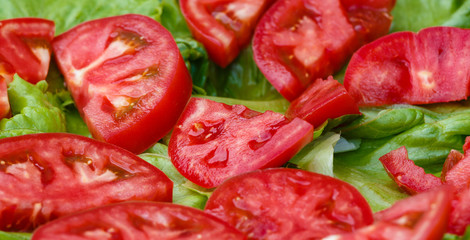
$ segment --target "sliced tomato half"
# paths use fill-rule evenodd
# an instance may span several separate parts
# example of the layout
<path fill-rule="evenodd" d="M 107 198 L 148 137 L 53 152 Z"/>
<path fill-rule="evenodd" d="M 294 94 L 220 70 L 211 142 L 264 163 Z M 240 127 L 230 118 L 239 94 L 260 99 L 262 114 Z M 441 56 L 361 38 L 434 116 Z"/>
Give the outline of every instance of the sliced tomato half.
<path fill-rule="evenodd" d="M 289 120 L 281 114 L 269 111 L 262 113 L 251 110 L 241 105 L 235 105 L 231 106 L 206 99 L 192 97 L 172 134 L 169 145 L 169 154 L 173 163 L 180 173 L 191 181 L 201 186 L 208 188 L 216 187 L 226 179 L 239 174 L 257 169 L 280 166 L 285 163 L 313 138 L 313 129 L 312 125 L 298 118 Z"/>
<path fill-rule="evenodd" d="M 95 20 L 83 23 L 62 34 L 54 39 L 53 48 L 60 69 L 64 75 L 67 86 L 73 97 L 77 107 L 94 137 L 100 140 L 115 144 L 136 153 L 140 153 L 167 134 L 176 122 L 190 96 L 192 89 L 191 79 L 177 46 L 170 33 L 157 22 L 151 18 L 140 15 L 130 14 Z"/>
<path fill-rule="evenodd" d="M 424 29 L 417 33 L 407 32 L 401 32 L 388 35 L 373 42 L 359 49 L 353 56 L 348 66 L 345 76 L 344 84 L 349 93 L 355 98 L 359 105 L 379 105 L 400 103 L 421 104 L 455 101 L 465 99 L 469 96 L 470 70 L 468 63 L 470 54 L 470 47 L 467 43 L 470 38 L 470 30 L 451 27 L 434 27 Z"/>
<path fill-rule="evenodd" d="M 81 136 L 63 133 L 44 133 L 0 139 L 0 205 L 0 231 L 29 231 L 46 222 L 78 211 L 111 203 L 131 200 L 172 201 L 172 182 L 163 172 L 131 153 L 119 147 Z"/>
<path fill-rule="evenodd" d="M 198 209 L 167 203 L 135 202 L 127 202 L 104 206 L 58 219 L 43 226 L 36 230 L 32 236 L 32 240 L 46 240 L 53 239 L 58 240 L 81 239 L 129 239 L 148 240 L 157 239 L 162 240 L 185 239 L 201 239 L 242 240 L 246 238 L 243 234 L 226 223 Z"/>
<path fill-rule="evenodd" d="M 302 93 L 310 83 L 318 78 L 324 78 L 339 70 L 356 49 L 366 42 L 374 39 L 388 32 L 391 22 L 391 17 L 389 13 L 389 7 L 394 5 L 395 0 L 384 1 L 380 4 L 373 1 L 307 0 L 279 0 L 264 14 L 256 28 L 253 41 L 253 48 L 254 58 L 261 71 L 271 83 L 287 100 L 292 101 Z"/>
<path fill-rule="evenodd" d="M 314 126 L 319 126 L 327 120 L 337 118 L 349 114 L 360 114 L 359 108 L 352 97 L 348 93 L 345 89 L 342 84 L 335 80 L 330 76 L 327 80 L 319 79 L 315 80 L 298 98 L 293 101 L 286 112 L 286 116 L 291 119 L 297 117 L 306 120 Z"/>
<path fill-rule="evenodd" d="M 384 167 L 388 174 L 398 185 L 401 188 L 410 194 L 414 194 L 423 192 L 434 188 L 442 185 L 441 179 L 431 174 L 426 174 L 423 168 L 416 165 L 413 161 L 408 158 L 408 153 L 406 148 L 403 146 L 399 148 L 390 152 L 379 158 Z"/>
<path fill-rule="evenodd" d="M 5 78 L 7 83 L 11 82 L 15 73 L 28 82 L 35 83 L 41 80 L 45 80 L 49 67 L 51 52 L 51 48 L 50 44 L 54 37 L 55 28 L 54 22 L 45 19 L 35 18 L 17 18 L 0 21 L 0 78 Z"/>
<path fill-rule="evenodd" d="M 311 172 L 295 169 L 281 168 L 277 169 L 266 169 L 243 174 L 232 178 L 226 181 L 215 190 L 208 200 L 205 211 L 227 222 L 246 234 L 249 239 L 319 239 L 332 234 L 347 233 L 368 225 L 373 222 L 372 212 L 367 202 L 355 188 L 341 180 Z"/>
<path fill-rule="evenodd" d="M 204 45 L 211 59 L 221 67 L 225 67 L 235 59 L 242 48 L 246 46 L 251 40 L 252 34 L 259 18 L 264 12 L 275 0 L 180 0 L 179 3 L 183 14 L 194 37 Z"/>

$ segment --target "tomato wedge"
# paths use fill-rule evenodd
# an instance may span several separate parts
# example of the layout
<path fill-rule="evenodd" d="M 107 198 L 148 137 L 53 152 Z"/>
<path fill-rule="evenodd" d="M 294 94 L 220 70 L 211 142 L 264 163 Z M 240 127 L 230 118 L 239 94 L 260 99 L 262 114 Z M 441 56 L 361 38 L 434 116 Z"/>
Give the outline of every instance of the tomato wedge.
<path fill-rule="evenodd" d="M 198 209 L 167 203 L 135 202 L 128 202 L 104 206 L 55 220 L 37 229 L 32 236 L 32 240 L 44 240 L 53 239 L 58 240 L 81 239 L 131 239 L 146 240 L 157 239 L 161 240 L 180 239 L 229 239 L 233 240 L 246 238 L 243 234 L 226 223 Z"/>
<path fill-rule="evenodd" d="M 7 83 L 11 82 L 15 73 L 28 82 L 35 83 L 41 80 L 45 80 L 49 67 L 51 51 L 50 44 L 54 37 L 55 29 L 54 22 L 45 19 L 35 18 L 18 18 L 0 21 L 0 79 L 5 78 Z"/>
<path fill-rule="evenodd" d="M 396 0 L 376 1 L 351 1 L 329 0 L 279 0 L 263 15 L 256 28 L 253 40 L 253 48 L 254 58 L 261 71 L 271 83 L 287 100 L 292 101 L 302 93 L 310 83 L 318 78 L 324 78 L 340 69 L 354 51 L 366 42 L 370 41 L 388 32 L 391 22 L 390 10 Z"/>
<path fill-rule="evenodd" d="M 158 169 L 131 153 L 113 145 L 76 135 L 61 133 L 43 133 L 0 139 L 0 179 L 2 183 L 0 187 L 0 231 L 29 231 L 50 220 L 82 210 L 110 203 L 131 200 L 171 201 L 173 184 L 169 178 Z"/>
<path fill-rule="evenodd" d="M 355 98 L 359 105 L 379 105 L 400 103 L 423 104 L 455 101 L 465 99 L 469 96 L 470 70 L 468 66 L 468 59 L 470 55 L 470 48 L 467 43 L 470 36 L 470 30 L 450 27 L 433 27 L 424 29 L 417 33 L 407 32 L 401 32 L 388 35 L 373 42 L 359 49 L 353 56 L 348 66 L 345 76 L 344 85 L 353 98 Z"/>
<path fill-rule="evenodd" d="M 352 97 L 348 93 L 345 89 L 342 84 L 335 80 L 330 76 L 327 80 L 319 79 L 315 80 L 298 98 L 293 101 L 286 112 L 286 116 L 291 119 L 297 117 L 306 120 L 314 126 L 319 126 L 327 120 L 337 118 L 347 114 L 360 114 L 359 108 Z"/>
<path fill-rule="evenodd" d="M 235 105 L 231 106 L 206 99 L 192 97 L 172 134 L 169 145 L 169 154 L 173 163 L 181 174 L 191 181 L 203 187 L 210 188 L 215 187 L 228 178 L 239 174 L 257 169 L 280 166 L 285 163 L 313 138 L 313 126 L 298 118 L 289 120 L 281 114 L 269 111 L 262 113 L 251 110 L 241 105 Z"/>
<path fill-rule="evenodd" d="M 414 194 L 426 191 L 441 185 L 442 184 L 441 179 L 431 174 L 426 174 L 423 168 L 416 165 L 413 161 L 408 158 L 408 153 L 406 148 L 403 146 L 398 149 L 392 151 L 379 158 L 384 167 L 388 174 L 398 185 L 401 188 L 410 194 Z"/>
<path fill-rule="evenodd" d="M 296 169 L 278 168 L 280 169 L 266 169 L 243 174 L 232 178 L 226 181 L 215 190 L 208 200 L 205 211 L 227 222 L 246 234 L 249 239 L 318 239 L 333 234 L 346 233 L 373 223 L 372 212 L 367 202 L 355 188 L 340 180 L 323 175 Z"/>
<path fill-rule="evenodd" d="M 225 67 L 235 59 L 242 48 L 247 46 L 250 41 L 254 30 L 259 18 L 264 12 L 275 0 L 180 0 L 179 3 L 183 14 L 194 37 L 204 45 L 211 59 L 221 67 Z"/>
<path fill-rule="evenodd" d="M 360 229 L 353 233 L 336 236 L 332 236 L 327 239 L 344 240 L 360 240 L 369 239 L 392 240 L 398 239 L 421 240 L 441 240 L 446 230 L 451 205 L 451 201 L 453 193 L 451 189 L 446 187 L 439 187 L 437 189 L 410 197 L 397 202 L 391 207 L 375 214 L 376 222 L 372 225 Z"/>
<path fill-rule="evenodd" d="M 463 189 L 456 193 L 456 195 L 452 203 L 452 210 L 450 214 L 450 218 L 448 226 L 448 232 L 459 235 L 464 235 L 467 227 L 470 226 L 470 188 L 466 188 L 468 189 Z"/>
<path fill-rule="evenodd" d="M 177 46 L 170 33 L 154 20 L 142 15 L 129 14 L 90 21 L 81 24 L 54 39 L 53 48 L 60 69 L 64 75 L 67 86 L 71 93 L 80 112 L 92 134 L 97 139 L 118 145 L 135 153 L 140 153 L 167 134 L 176 122 L 190 96 L 192 89 L 191 79 Z"/>

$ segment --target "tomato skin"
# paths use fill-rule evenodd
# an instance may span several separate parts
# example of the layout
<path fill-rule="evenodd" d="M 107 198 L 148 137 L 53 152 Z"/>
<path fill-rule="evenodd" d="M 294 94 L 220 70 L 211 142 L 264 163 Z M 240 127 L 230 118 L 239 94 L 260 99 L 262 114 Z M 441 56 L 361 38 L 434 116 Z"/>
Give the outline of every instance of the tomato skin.
<path fill-rule="evenodd" d="M 16 18 L 0 21 L 0 78 L 5 78 L 7 83 L 11 82 L 15 73 L 28 82 L 35 83 L 41 80 L 45 80 L 48 70 L 50 61 L 51 49 L 50 44 L 54 37 L 55 29 L 54 21 L 38 18 Z"/>
<path fill-rule="evenodd" d="M 322 1 L 314 0 L 279 0 L 264 14 L 256 28 L 253 40 L 253 50 L 254 58 L 261 71 L 272 84 L 287 100 L 292 101 L 302 93 L 310 83 L 318 78 L 324 78 L 340 69 L 353 52 L 363 44 L 385 34 L 390 26 L 391 19 L 386 8 L 374 9 L 377 4 L 367 1 L 358 1 L 353 4 L 349 1 L 331 0 Z M 394 0 L 382 1 L 387 6 L 393 6 Z"/>
<path fill-rule="evenodd" d="M 417 33 L 407 32 L 401 32 L 388 35 L 362 47 L 353 55 L 346 71 L 344 85 L 348 91 L 360 106 L 371 106 L 400 103 L 421 104 L 456 101 L 466 99 L 469 94 L 468 86 L 470 81 L 467 77 L 470 73 L 467 60 L 470 53 L 470 48 L 466 44 L 470 38 L 470 30 L 448 27 L 433 27 L 424 29 Z"/>
<path fill-rule="evenodd" d="M 167 134 L 174 125 L 187 102 L 192 90 L 191 78 L 175 42 L 170 33 L 154 20 L 145 16 L 133 14 L 129 14 L 95 20 L 83 23 L 54 39 L 53 48 L 59 67 L 65 77 L 67 86 L 71 93 L 80 112 L 92 134 L 97 139 L 118 145 L 135 153 L 140 153 Z"/>
<path fill-rule="evenodd" d="M 311 84 L 298 98 L 291 102 L 291 104 L 286 112 L 286 116 L 291 119 L 297 117 L 307 121 L 314 126 L 319 126 L 328 119 L 333 119 L 348 114 L 360 114 L 359 108 L 352 97 L 347 92 L 341 84 L 330 76 L 327 80 L 318 79 Z"/>
<path fill-rule="evenodd" d="M 359 192 L 352 186 L 337 179 L 323 175 L 296 169 L 278 168 L 259 170 L 247 173 L 231 178 L 226 181 L 215 190 L 208 200 L 205 211 L 227 222 L 246 234 L 249 239 L 318 239 L 333 234 L 346 233 L 373 223 L 372 213 L 368 204 Z"/>
<path fill-rule="evenodd" d="M 7 86 L 6 81 L 4 78 L 0 77 L 0 120 L 3 118 L 8 116 L 10 112 L 10 106 L 7 91 Z"/>
<path fill-rule="evenodd" d="M 180 0 L 179 2 L 182 13 L 194 37 L 204 45 L 211 59 L 221 67 L 225 67 L 233 61 L 238 55 L 240 51 L 250 42 L 253 31 L 259 18 L 274 0 L 220 0 L 216 1 L 198 0 Z"/>
<path fill-rule="evenodd" d="M 141 202 L 124 202 L 126 203 L 111 204 L 64 217 L 44 225 L 36 230 L 32 236 L 32 240 L 53 239 L 60 240 L 77 239 L 135 239 L 144 240 L 159 239 L 163 240 L 178 239 L 247 239 L 244 235 L 237 230 L 226 223 L 198 209 L 167 203 Z"/>
<path fill-rule="evenodd" d="M 174 165 L 181 174 L 194 183 L 205 188 L 216 187 L 228 178 L 242 173 L 258 169 L 281 166 L 285 163 L 313 138 L 313 126 L 300 119 L 289 120 L 283 115 L 269 111 L 262 113 L 254 111 L 242 105 L 235 105 L 231 106 L 206 99 L 198 98 L 192 98 L 188 104 L 172 134 L 169 145 L 169 155 Z"/>
<path fill-rule="evenodd" d="M 408 158 L 408 153 L 406 148 L 403 146 L 399 148 L 390 152 L 379 158 L 384 167 L 388 174 L 398 185 L 401 188 L 410 194 L 414 194 L 426 191 L 439 186 L 442 184 L 441 179 L 431 174 L 426 174 L 423 168 L 416 165 L 413 161 Z"/>
<path fill-rule="evenodd" d="M 133 200 L 164 201 L 171 201 L 173 183 L 163 172 L 131 153 L 116 146 L 80 136 L 66 133 L 43 133 L 0 139 L 0 179 L 3 183 L 0 189 L 0 230 L 5 231 L 29 231 L 42 224 L 53 219 L 75 212 L 109 203 Z"/>

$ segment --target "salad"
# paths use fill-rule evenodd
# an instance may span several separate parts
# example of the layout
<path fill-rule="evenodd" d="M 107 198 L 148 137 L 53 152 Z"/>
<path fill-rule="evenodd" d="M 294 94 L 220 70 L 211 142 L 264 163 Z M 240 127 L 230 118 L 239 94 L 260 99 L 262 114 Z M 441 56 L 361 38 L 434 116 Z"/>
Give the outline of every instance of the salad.
<path fill-rule="evenodd" d="M 347 116 L 333 119 L 320 126 L 315 126 L 314 141 L 308 144 L 288 162 L 288 166 L 336 177 L 355 186 L 364 197 L 374 212 L 388 208 L 397 201 L 408 197 L 387 174 L 378 158 L 402 146 L 406 146 L 410 158 L 427 172 L 439 176 L 444 160 L 452 149 L 461 150 L 466 136 L 470 135 L 470 107 L 467 100 L 457 102 L 432 104 L 419 106 L 403 104 L 359 108 L 362 116 Z M 0 11 L 0 20 L 21 17 L 37 17 L 54 20 L 56 36 L 85 21 L 129 13 L 146 15 L 160 22 L 173 36 L 193 81 L 192 95 L 232 105 L 239 104 L 260 112 L 272 111 L 284 114 L 290 105 L 267 80 L 255 63 L 251 46 L 239 49 L 240 53 L 234 60 L 224 68 L 211 61 L 203 45 L 194 39 L 175 0 L 94 0 L 78 1 L 28 0 L 18 1 L 8 0 L 3 2 Z M 67 132 L 92 137 L 74 104 L 70 93 L 64 86 L 64 80 L 56 63 L 52 62 L 46 80 L 31 84 L 17 77 L 8 87 L 12 117 L 0 120 L 0 138 L 41 132 Z M 398 0 L 392 11 L 393 20 L 390 32 L 410 30 L 415 31 L 432 26 L 450 26 L 470 28 L 470 1 L 466 0 Z M 174 183 L 173 202 L 202 209 L 213 190 L 195 185 L 182 176 L 171 163 L 168 153 L 169 134 L 138 156 L 162 170 Z M 0 239 L 29 239 L 31 235 L 0 232 Z M 343 81 L 345 66 L 333 78 Z M 458 239 L 455 235 L 447 234 L 445 239 Z"/>

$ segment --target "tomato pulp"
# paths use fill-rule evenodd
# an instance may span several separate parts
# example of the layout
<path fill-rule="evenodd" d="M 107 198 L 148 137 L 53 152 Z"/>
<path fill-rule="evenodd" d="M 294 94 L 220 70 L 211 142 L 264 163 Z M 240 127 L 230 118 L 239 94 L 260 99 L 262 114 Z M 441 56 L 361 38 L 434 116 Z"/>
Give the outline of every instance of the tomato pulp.
<path fill-rule="evenodd" d="M 73 97 L 76 105 L 93 136 L 98 139 L 115 144 L 136 153 L 140 153 L 166 135 L 175 124 L 190 96 L 192 89 L 191 79 L 177 46 L 170 33 L 154 20 L 145 16 L 130 14 L 90 21 L 81 24 L 54 39 L 53 48 L 60 69 L 64 75 L 67 86 Z"/>

